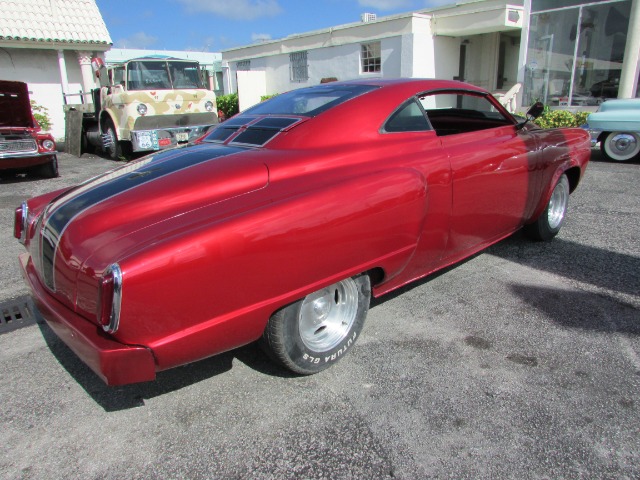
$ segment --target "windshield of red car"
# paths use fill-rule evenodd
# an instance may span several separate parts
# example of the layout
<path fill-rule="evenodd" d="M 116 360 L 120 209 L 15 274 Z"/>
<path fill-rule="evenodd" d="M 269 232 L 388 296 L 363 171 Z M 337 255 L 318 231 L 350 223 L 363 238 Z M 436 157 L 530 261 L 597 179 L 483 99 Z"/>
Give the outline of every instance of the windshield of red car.
<path fill-rule="evenodd" d="M 274 97 L 249 109 L 242 113 L 253 115 L 290 115 L 315 116 L 329 109 L 350 99 L 380 87 L 369 85 L 333 85 L 327 84 L 291 91 Z"/>

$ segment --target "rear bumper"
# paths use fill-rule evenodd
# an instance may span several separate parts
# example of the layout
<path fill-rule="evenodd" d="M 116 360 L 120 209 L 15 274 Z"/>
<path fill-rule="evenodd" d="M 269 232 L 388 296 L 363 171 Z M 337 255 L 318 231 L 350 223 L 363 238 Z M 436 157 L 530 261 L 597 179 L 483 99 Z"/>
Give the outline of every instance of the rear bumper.
<path fill-rule="evenodd" d="M 98 326 L 91 323 L 51 297 L 39 280 L 29 254 L 25 253 L 19 256 L 23 275 L 32 291 L 32 295 L 39 310 L 47 323 L 60 339 L 88 366 L 108 385 L 120 385 L 155 380 L 156 376 L 155 362 L 152 352 L 145 347 L 124 345 L 107 336 Z"/>

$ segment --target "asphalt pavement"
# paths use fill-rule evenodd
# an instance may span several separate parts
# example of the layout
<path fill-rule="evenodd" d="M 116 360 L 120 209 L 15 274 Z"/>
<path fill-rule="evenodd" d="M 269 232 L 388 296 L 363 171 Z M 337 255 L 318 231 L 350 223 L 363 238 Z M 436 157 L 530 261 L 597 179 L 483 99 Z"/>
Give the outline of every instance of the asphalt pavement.
<path fill-rule="evenodd" d="M 13 211 L 24 198 L 67 186 L 114 168 L 119 164 L 89 154 L 79 158 L 60 153 L 60 178 L 50 180 L 21 177 L 0 179 L 0 424 L 0 478 L 146 479 L 153 478 L 223 479 L 329 479 L 430 478 L 475 479 L 640 478 L 640 163 L 605 163 L 596 149 L 584 180 L 571 198 L 567 220 L 558 237 L 550 243 L 529 242 L 520 232 L 461 264 L 374 302 L 360 339 L 347 356 L 331 369 L 310 377 L 297 377 L 276 367 L 253 345 L 160 374 L 155 382 L 114 388 L 105 386 L 47 327 L 31 303 L 16 260 L 23 247 L 12 237 Z"/>

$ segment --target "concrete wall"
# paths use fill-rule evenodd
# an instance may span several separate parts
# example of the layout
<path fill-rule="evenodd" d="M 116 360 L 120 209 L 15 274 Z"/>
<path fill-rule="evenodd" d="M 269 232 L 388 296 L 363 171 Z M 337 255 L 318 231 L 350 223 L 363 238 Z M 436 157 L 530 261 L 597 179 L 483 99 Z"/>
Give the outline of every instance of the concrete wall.
<path fill-rule="evenodd" d="M 436 37 L 434 40 L 434 52 L 435 78 L 442 79 L 451 80 L 459 74 L 460 43 L 462 39 L 453 37 Z"/>
<path fill-rule="evenodd" d="M 266 74 L 266 89 L 268 94 L 279 93 L 298 88 L 319 84 L 322 78 L 333 77 L 343 80 L 362 78 L 391 78 L 405 76 L 415 76 L 413 72 L 421 72 L 424 77 L 432 70 L 432 66 L 417 68 L 413 65 L 416 57 L 422 62 L 428 61 L 430 54 L 419 51 L 425 48 L 429 48 L 430 36 L 428 32 L 429 21 L 427 17 L 417 14 L 400 16 L 369 24 L 351 24 L 298 36 L 293 36 L 277 41 L 248 46 L 223 52 L 223 60 L 228 63 L 229 69 L 226 73 L 229 77 L 225 84 L 230 86 L 233 91 L 237 91 L 236 69 L 238 61 L 250 59 L 252 70 L 264 70 Z M 381 41 L 381 53 L 382 71 L 370 74 L 362 73 L 360 63 L 361 43 Z M 307 58 L 309 79 L 305 82 L 294 82 L 290 81 L 289 62 L 289 53 L 307 51 Z M 413 31 L 416 27 L 416 22 L 421 23 L 425 33 L 418 35 L 419 41 Z"/>
<path fill-rule="evenodd" d="M 48 114 L 52 122 L 51 132 L 58 141 L 64 137 L 64 122 L 63 101 L 61 82 L 57 51 L 53 50 L 35 49 L 1 48 L 0 53 L 0 77 L 4 80 L 14 80 L 27 82 L 30 92 L 30 98 L 38 104 L 48 109 Z M 69 83 L 69 92 L 77 92 L 82 90 L 82 79 L 80 67 L 75 51 L 66 51 L 64 55 Z"/>

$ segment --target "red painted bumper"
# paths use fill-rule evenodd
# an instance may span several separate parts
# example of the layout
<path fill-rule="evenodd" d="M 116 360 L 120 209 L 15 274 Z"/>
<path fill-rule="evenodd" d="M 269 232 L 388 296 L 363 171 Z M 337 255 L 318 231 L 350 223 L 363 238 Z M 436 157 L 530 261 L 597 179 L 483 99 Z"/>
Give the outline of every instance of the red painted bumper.
<path fill-rule="evenodd" d="M 50 152 L 43 154 L 34 154 L 23 156 L 17 154 L 15 155 L 0 155 L 0 170 L 5 169 L 21 169 L 48 163 L 55 156 Z"/>
<path fill-rule="evenodd" d="M 28 252 L 19 256 L 24 278 L 31 288 L 33 297 L 40 312 L 51 328 L 64 343 L 108 385 L 120 385 L 155 380 L 156 372 L 154 357 L 149 349 L 138 346 L 130 346 L 119 343 L 103 333 L 99 327 L 78 315 L 52 297 L 45 289 L 38 278 Z"/>

